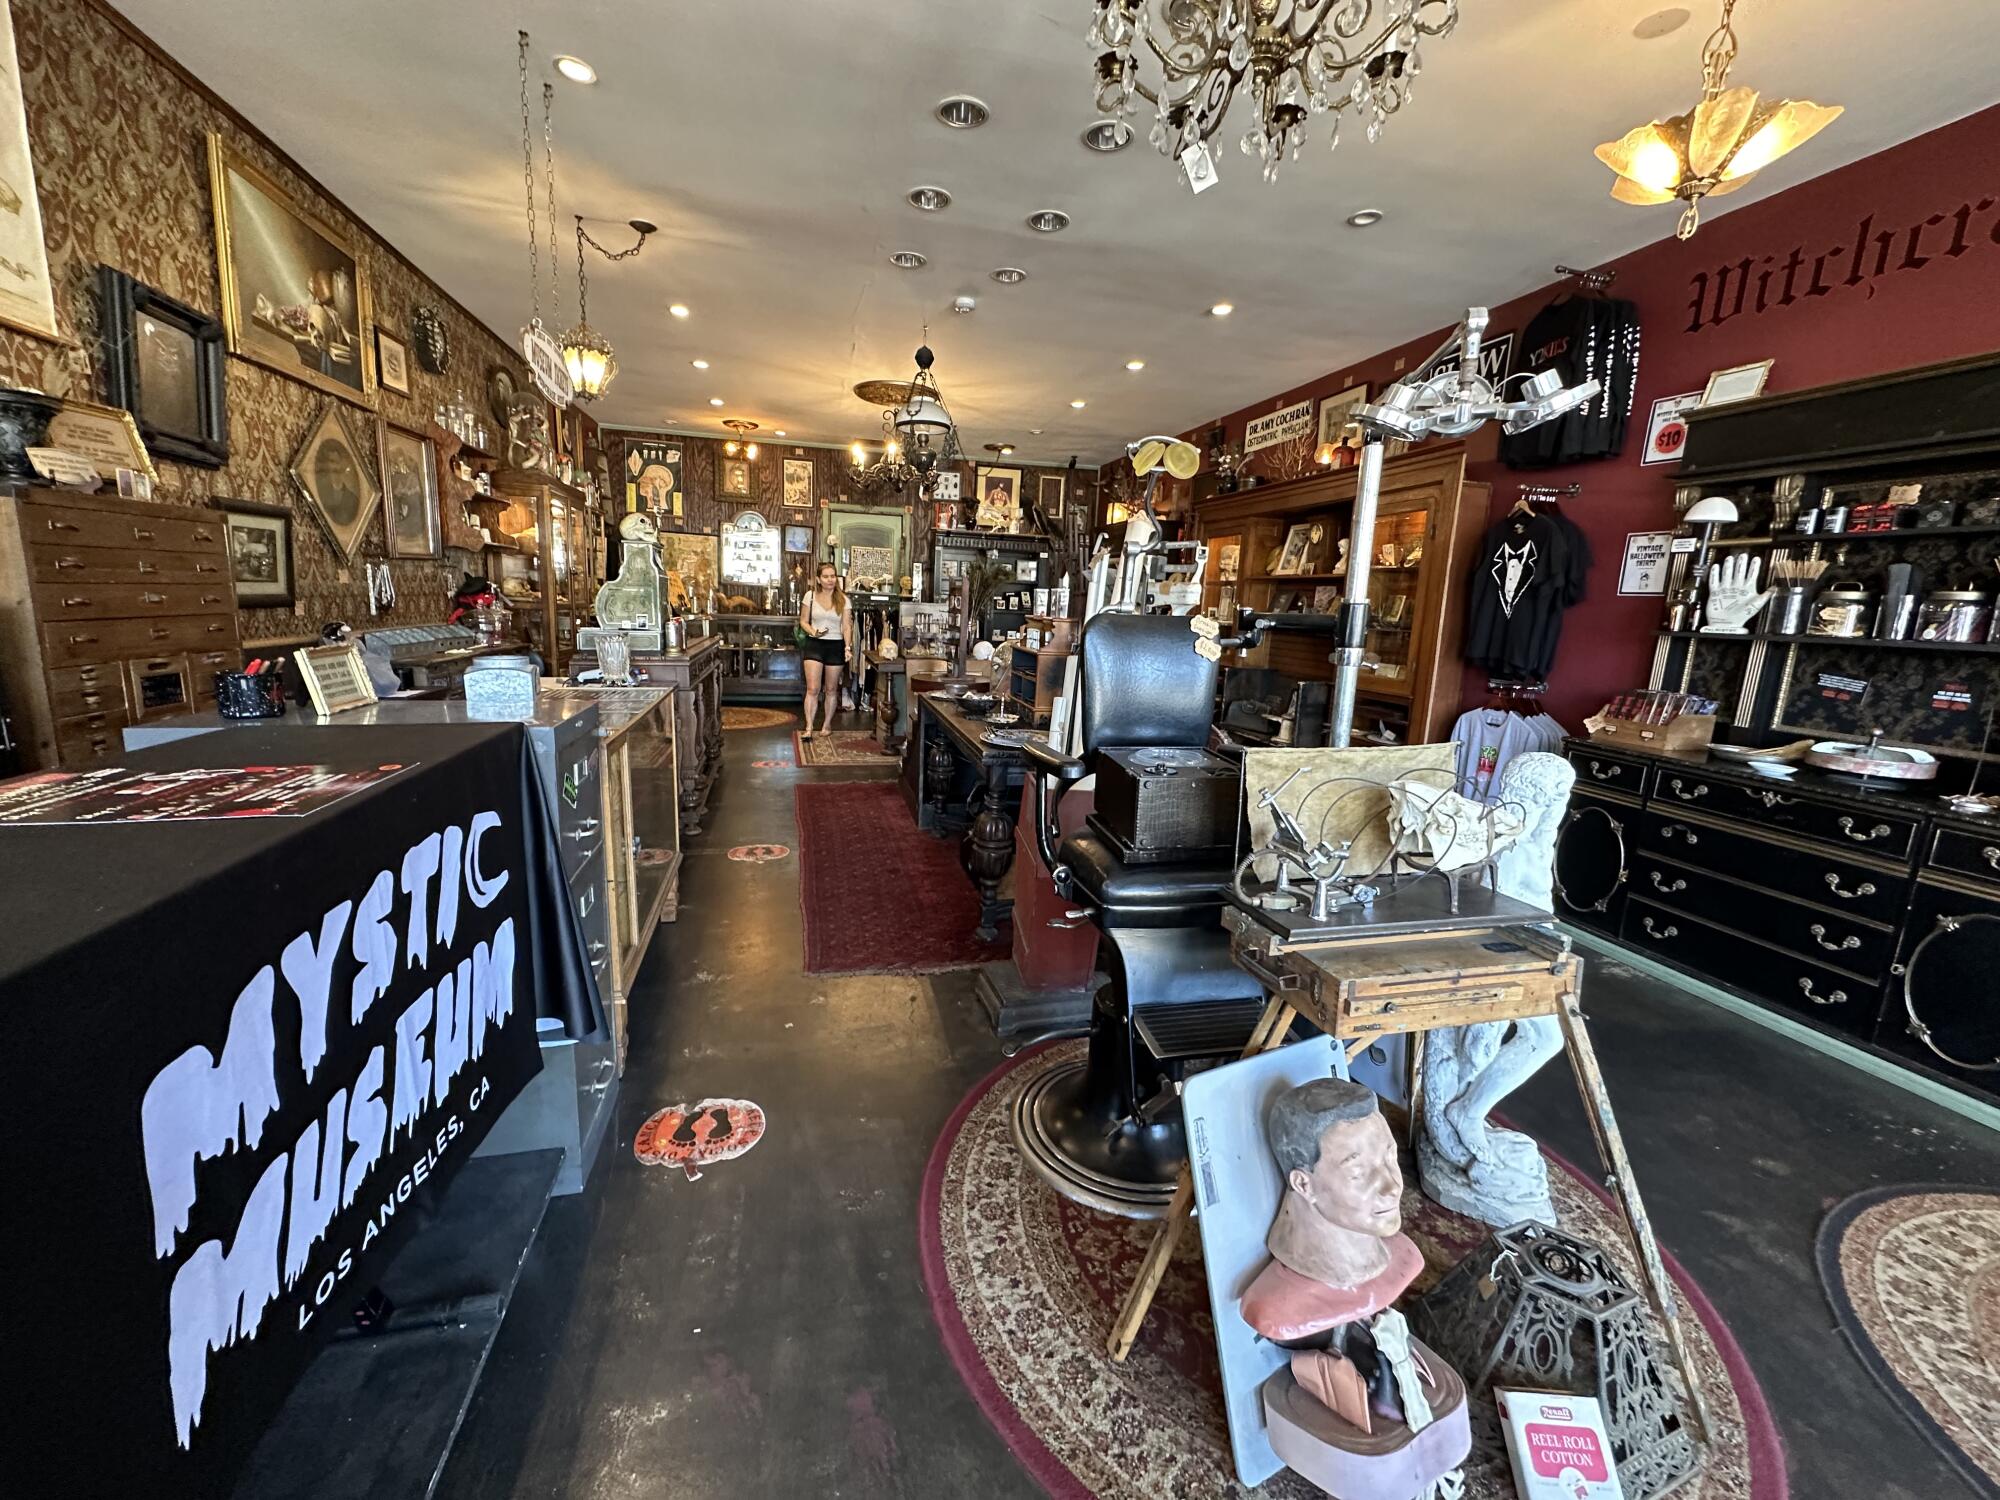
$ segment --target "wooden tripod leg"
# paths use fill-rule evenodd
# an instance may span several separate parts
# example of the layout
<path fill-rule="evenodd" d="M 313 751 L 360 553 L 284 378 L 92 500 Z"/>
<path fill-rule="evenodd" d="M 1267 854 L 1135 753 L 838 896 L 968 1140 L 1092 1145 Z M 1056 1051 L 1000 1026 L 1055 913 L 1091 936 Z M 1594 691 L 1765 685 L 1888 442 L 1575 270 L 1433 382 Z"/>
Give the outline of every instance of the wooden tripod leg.
<path fill-rule="evenodd" d="M 1577 1081 L 1600 1159 L 1618 1196 L 1649 1301 L 1662 1326 L 1683 1385 L 1697 1440 L 1706 1443 L 1712 1431 L 1708 1411 L 1685 1339 L 1677 1303 L 1647 1215 L 1575 993 L 1564 995 L 1559 1013 L 1565 1037 L 1566 1051 Z"/>
<path fill-rule="evenodd" d="M 1174 1195 L 1107 1338 L 1107 1350 L 1112 1361 L 1122 1363 L 1130 1352 L 1193 1209 L 1193 1183 L 1190 1166 L 1182 1166 Z M 1271 995 L 1241 1055 L 1245 1057 L 1280 1046 L 1293 1021 L 1295 1009 L 1278 994 Z"/>
<path fill-rule="evenodd" d="M 1416 1030 L 1408 1034 L 1407 1049 L 1408 1072 L 1408 1108 L 1407 1145 L 1415 1153 L 1423 1128 L 1424 1089 L 1423 1084 L 1427 1030 Z"/>

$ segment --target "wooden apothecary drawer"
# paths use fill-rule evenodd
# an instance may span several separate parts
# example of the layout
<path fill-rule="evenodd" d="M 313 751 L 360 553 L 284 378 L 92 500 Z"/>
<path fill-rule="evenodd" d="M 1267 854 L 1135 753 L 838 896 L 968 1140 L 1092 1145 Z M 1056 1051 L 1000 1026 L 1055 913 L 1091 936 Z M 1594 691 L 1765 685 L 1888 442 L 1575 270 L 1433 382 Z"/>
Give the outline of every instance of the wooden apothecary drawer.
<path fill-rule="evenodd" d="M 1906 898 L 1910 878 L 1905 874 L 1778 843 L 1654 807 L 1646 811 L 1641 827 L 1640 848 L 1673 861 L 1728 875 L 1763 888 L 1883 925 L 1894 925 Z"/>
<path fill-rule="evenodd" d="M 132 619 L 209 614 L 234 608 L 233 594 L 226 582 L 210 582 L 114 584 L 67 582 L 35 586 L 33 594 L 37 616 L 45 621 Z"/>
<path fill-rule="evenodd" d="M 87 715 L 58 722 L 55 727 L 56 750 L 61 764 L 65 769 L 74 769 L 104 761 L 118 755 L 122 748 L 121 730 L 129 720 L 122 707 L 116 711 Z"/>
<path fill-rule="evenodd" d="M 120 510 L 60 506 L 28 501 L 19 506 L 23 536 L 31 551 L 77 547 L 115 548 L 167 552 L 220 552 L 224 545 L 224 527 L 221 519 L 195 513 L 188 518 L 134 514 Z"/>
<path fill-rule="evenodd" d="M 45 655 L 51 668 L 104 661 L 106 657 L 148 656 L 195 650 L 209 651 L 232 640 L 234 629 L 232 616 L 211 616 L 206 615 L 154 620 L 126 620 L 51 622 L 42 627 Z"/>
<path fill-rule="evenodd" d="M 226 583 L 226 565 L 221 553 L 150 553 L 127 548 L 67 546 L 43 543 L 30 549 L 30 577 L 35 584 L 97 584 Z"/>

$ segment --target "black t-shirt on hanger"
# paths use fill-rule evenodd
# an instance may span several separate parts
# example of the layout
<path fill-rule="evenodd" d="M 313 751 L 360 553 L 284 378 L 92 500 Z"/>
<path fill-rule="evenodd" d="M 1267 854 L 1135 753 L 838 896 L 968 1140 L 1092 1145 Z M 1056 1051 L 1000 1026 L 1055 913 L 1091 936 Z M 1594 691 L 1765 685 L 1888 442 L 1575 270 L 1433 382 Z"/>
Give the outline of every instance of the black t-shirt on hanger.
<path fill-rule="evenodd" d="M 1464 659 L 1477 668 L 1511 680 L 1546 680 L 1554 659 L 1565 609 L 1580 596 L 1589 559 L 1587 546 L 1573 524 L 1557 516 L 1514 511 L 1490 528 L 1482 542 L 1471 573 Z"/>

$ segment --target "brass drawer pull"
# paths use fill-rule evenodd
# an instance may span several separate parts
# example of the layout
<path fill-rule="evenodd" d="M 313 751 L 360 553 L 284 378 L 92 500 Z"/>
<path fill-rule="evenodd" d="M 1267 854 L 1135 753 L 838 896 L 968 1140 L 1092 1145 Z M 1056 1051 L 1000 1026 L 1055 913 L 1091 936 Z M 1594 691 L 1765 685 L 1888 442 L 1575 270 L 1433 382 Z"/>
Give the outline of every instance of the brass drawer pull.
<path fill-rule="evenodd" d="M 156 605 L 167 603 L 167 597 L 149 592 L 141 594 L 140 599 L 143 604 Z"/>
<path fill-rule="evenodd" d="M 1878 823 L 1864 833 L 1855 832 L 1855 820 L 1850 816 L 1843 816 L 1838 821 L 1838 826 L 1845 835 L 1857 842 L 1867 842 L 1889 836 L 1893 831 L 1889 825 Z"/>
<path fill-rule="evenodd" d="M 200 602 L 209 605 L 220 604 L 222 602 L 222 596 L 210 594 L 200 595 Z"/>
<path fill-rule="evenodd" d="M 215 539 L 213 533 L 205 527 L 197 526 L 193 533 L 195 539 L 203 541 L 211 541 Z"/>
<path fill-rule="evenodd" d="M 134 539 L 141 541 L 156 540 L 156 535 L 153 531 L 134 526 L 132 532 Z"/>
<path fill-rule="evenodd" d="M 1608 770 L 1603 769 L 1598 761 L 1594 760 L 1587 761 L 1587 768 L 1594 779 L 1601 781 L 1609 781 L 1621 778 L 1625 774 L 1622 766 L 1614 765 Z"/>
<path fill-rule="evenodd" d="M 2000 872 L 2000 846 L 1984 846 L 1981 851 L 1982 856 L 1990 867 Z"/>
<path fill-rule="evenodd" d="M 1681 878 L 1676 878 L 1670 883 L 1664 880 L 1658 870 L 1649 871 L 1650 878 L 1655 889 L 1663 893 L 1671 894 L 1687 889 L 1687 882 Z"/>
<path fill-rule="evenodd" d="M 158 573 L 159 569 L 157 565 L 141 558 L 136 565 L 136 571 L 142 575 Z"/>
<path fill-rule="evenodd" d="M 1871 882 L 1864 880 L 1852 891 L 1842 889 L 1839 882 L 1840 878 L 1838 872 L 1828 872 L 1825 877 L 1825 882 L 1832 892 L 1843 899 L 1858 899 L 1876 894 L 1877 887 Z"/>
<path fill-rule="evenodd" d="M 1678 928 L 1670 923 L 1663 928 L 1657 928 L 1651 917 L 1647 915 L 1642 917 L 1642 926 L 1647 934 L 1657 939 L 1670 939 L 1678 935 Z"/>
<path fill-rule="evenodd" d="M 171 634 L 171 630 L 165 627 L 154 626 L 149 628 L 148 633 L 149 637 L 156 640 L 168 638 Z"/>
<path fill-rule="evenodd" d="M 1671 837 L 1678 833 L 1685 837 L 1687 843 L 1691 846 L 1697 845 L 1699 841 L 1696 832 L 1685 825 L 1675 823 L 1662 826 L 1661 832 L 1663 837 Z"/>
<path fill-rule="evenodd" d="M 80 530 L 77 524 L 51 519 L 46 522 L 47 529 L 51 531 L 62 531 L 75 532 Z"/>
<path fill-rule="evenodd" d="M 1850 934 L 1838 943 L 1827 941 L 1826 930 L 1823 924 L 1814 923 L 1809 928 L 1810 934 L 1823 949 L 1836 952 L 1855 949 L 1861 947 L 1861 938 L 1857 935 Z"/>
<path fill-rule="evenodd" d="M 68 642 L 73 645 L 97 642 L 98 636 L 87 634 L 73 634 L 68 637 Z"/>
<path fill-rule="evenodd" d="M 1669 784 L 1674 795 L 1680 800 L 1687 802 L 1694 801 L 1706 796 L 1709 789 L 1706 784 L 1696 783 L 1692 792 L 1684 791 L 1680 778 L 1674 777 Z"/>
<path fill-rule="evenodd" d="M 1767 809 L 1780 805 L 1796 805 L 1800 799 L 1771 791 L 1766 790 L 1752 793 Z"/>
<path fill-rule="evenodd" d="M 224 631 L 227 627 L 219 623 L 211 623 L 206 628 L 207 633 L 218 633 Z"/>
<path fill-rule="evenodd" d="M 210 573 L 218 571 L 218 565 L 213 563 L 205 562 L 198 562 L 194 564 L 194 571 L 198 573 Z"/>
<path fill-rule="evenodd" d="M 1801 992 L 1815 1005 L 1839 1005 L 1847 1003 L 1849 998 L 1844 990 L 1835 989 L 1824 997 L 1814 992 L 1810 977 L 1801 977 L 1798 982 Z"/>
<path fill-rule="evenodd" d="M 69 596 L 62 600 L 63 607 L 68 608 L 87 606 L 92 602 L 88 596 Z"/>
<path fill-rule="evenodd" d="M 55 565 L 56 570 L 75 569 L 83 568 L 84 564 L 81 560 L 73 557 L 64 557 L 56 560 Z"/>

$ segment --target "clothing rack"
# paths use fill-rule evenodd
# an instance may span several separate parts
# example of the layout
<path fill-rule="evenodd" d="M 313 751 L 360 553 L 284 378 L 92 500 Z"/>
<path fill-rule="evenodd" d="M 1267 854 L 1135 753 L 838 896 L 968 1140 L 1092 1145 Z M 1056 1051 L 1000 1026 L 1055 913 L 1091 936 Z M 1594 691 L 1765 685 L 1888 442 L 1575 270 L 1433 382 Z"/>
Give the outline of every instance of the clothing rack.
<path fill-rule="evenodd" d="M 1516 498 L 1533 504 L 1580 496 L 1583 486 L 1579 483 L 1574 482 L 1564 486 L 1557 486 L 1542 484 L 1522 484 Z"/>
<path fill-rule="evenodd" d="M 1604 291 L 1616 280 L 1618 273 L 1615 269 L 1591 271 L 1558 264 L 1553 267 L 1554 273 L 1570 280 L 1583 290 L 1593 292 Z"/>
<path fill-rule="evenodd" d="M 1488 701 L 1485 705 L 1487 709 L 1518 711 L 1539 712 L 1542 699 L 1547 691 L 1548 684 L 1541 680 L 1516 680 L 1489 678 L 1487 684 Z"/>

